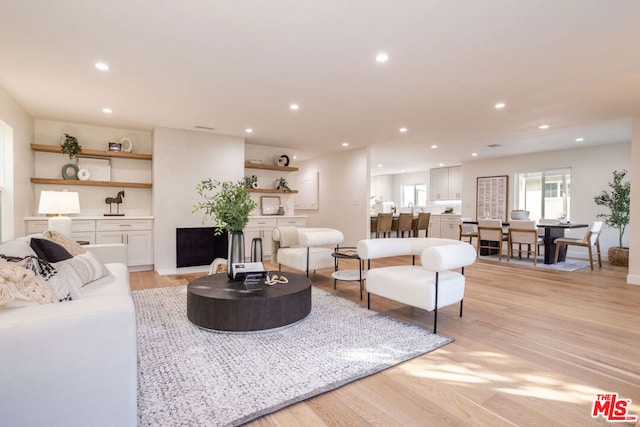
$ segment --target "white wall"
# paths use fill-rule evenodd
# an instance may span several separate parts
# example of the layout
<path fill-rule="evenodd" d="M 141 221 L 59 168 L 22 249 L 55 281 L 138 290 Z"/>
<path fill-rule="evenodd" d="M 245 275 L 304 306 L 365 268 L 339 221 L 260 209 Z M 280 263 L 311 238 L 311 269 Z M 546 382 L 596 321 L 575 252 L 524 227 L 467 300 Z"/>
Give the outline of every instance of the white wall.
<path fill-rule="evenodd" d="M 640 226 L 637 225 L 640 220 L 640 116 L 633 119 L 631 151 L 631 168 L 632 172 L 630 177 L 631 187 L 631 202 L 630 211 L 631 215 L 630 224 L 628 230 L 630 245 L 629 269 L 627 278 L 627 282 L 631 284 L 640 285 L 640 246 Z"/>
<path fill-rule="evenodd" d="M 319 210 L 296 210 L 297 214 L 307 215 L 307 227 L 325 227 L 339 229 L 345 236 L 344 245 L 355 246 L 359 240 L 367 238 L 369 225 L 369 183 L 367 178 L 369 174 L 369 157 L 366 148 L 341 152 L 331 155 L 303 162 L 298 165 L 300 174 L 319 172 Z"/>
<path fill-rule="evenodd" d="M 220 181 L 238 181 L 244 177 L 244 138 L 220 135 L 207 132 L 190 131 L 167 128 L 156 128 L 153 137 L 153 213 L 155 217 L 154 236 L 155 258 L 155 268 L 159 274 L 171 274 L 176 272 L 176 228 L 210 226 L 216 225 L 209 222 L 202 225 L 203 216 L 200 212 L 192 213 L 193 207 L 199 200 L 195 186 L 203 179 L 210 178 Z"/>
<path fill-rule="evenodd" d="M 33 142 L 34 126 L 33 120 L 29 113 L 0 85 L 0 120 L 10 127 L 13 140 L 12 147 L 8 148 L 13 158 L 13 165 L 12 182 L 5 182 L 6 196 L 3 200 L 3 209 L 5 213 L 7 222 L 3 224 L 2 240 L 8 240 L 16 236 L 24 235 L 25 231 L 24 217 L 28 216 L 33 209 L 32 186 L 29 179 L 33 174 L 33 165 L 32 154 L 29 144 Z"/>
<path fill-rule="evenodd" d="M 608 187 L 608 183 L 612 178 L 613 170 L 630 169 L 630 143 L 623 143 L 565 150 L 472 161 L 463 164 L 463 193 L 462 216 L 476 218 L 476 178 L 482 176 L 509 175 L 508 210 L 514 207 L 514 184 L 516 174 L 521 172 L 571 167 L 571 221 L 586 223 L 597 219 L 597 214 L 603 210 L 594 203 L 594 197 Z M 601 237 L 601 247 L 605 259 L 609 247 L 617 244 L 617 231 L 604 225 Z M 569 256 L 588 257 L 585 249 L 571 247 Z M 582 237 L 584 229 L 567 231 L 567 236 Z M 628 230 L 624 241 L 628 243 Z"/>

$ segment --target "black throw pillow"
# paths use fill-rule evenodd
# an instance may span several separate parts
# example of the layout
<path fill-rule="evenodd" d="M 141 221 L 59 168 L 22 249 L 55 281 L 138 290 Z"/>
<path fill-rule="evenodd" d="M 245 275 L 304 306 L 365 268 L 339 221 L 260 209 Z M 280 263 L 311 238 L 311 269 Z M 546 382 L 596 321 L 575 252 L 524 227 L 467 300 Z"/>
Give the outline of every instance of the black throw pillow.
<path fill-rule="evenodd" d="M 31 247 L 40 259 L 50 263 L 53 263 L 69 259 L 73 257 L 64 247 L 50 240 L 36 238 L 32 238 L 30 244 Z"/>

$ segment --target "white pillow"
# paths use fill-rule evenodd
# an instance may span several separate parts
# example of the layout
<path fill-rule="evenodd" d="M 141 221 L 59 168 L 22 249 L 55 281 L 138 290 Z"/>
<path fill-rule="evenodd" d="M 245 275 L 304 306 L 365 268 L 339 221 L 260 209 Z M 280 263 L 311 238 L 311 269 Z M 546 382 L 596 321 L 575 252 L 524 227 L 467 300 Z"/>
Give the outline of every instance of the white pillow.
<path fill-rule="evenodd" d="M 51 264 L 60 272 L 64 272 L 65 276 L 70 275 L 73 277 L 67 277 L 73 280 L 75 285 L 79 287 L 83 286 L 108 274 L 109 272 L 103 264 L 90 252 L 86 252 L 72 258 Z"/>
<path fill-rule="evenodd" d="M 23 258 L 27 256 L 37 256 L 36 254 L 30 246 L 30 239 L 27 241 L 18 239 L 15 239 L 0 243 L 0 254 L 7 256 Z"/>

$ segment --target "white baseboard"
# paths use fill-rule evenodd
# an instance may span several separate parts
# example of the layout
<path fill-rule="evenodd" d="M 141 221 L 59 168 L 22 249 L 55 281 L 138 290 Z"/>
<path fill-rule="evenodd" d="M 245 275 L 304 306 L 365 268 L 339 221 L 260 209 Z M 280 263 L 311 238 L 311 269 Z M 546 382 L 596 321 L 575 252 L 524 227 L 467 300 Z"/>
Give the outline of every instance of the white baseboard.
<path fill-rule="evenodd" d="M 636 285 L 640 285 L 640 275 L 636 275 L 628 274 L 627 277 L 627 283 L 629 284 Z"/>

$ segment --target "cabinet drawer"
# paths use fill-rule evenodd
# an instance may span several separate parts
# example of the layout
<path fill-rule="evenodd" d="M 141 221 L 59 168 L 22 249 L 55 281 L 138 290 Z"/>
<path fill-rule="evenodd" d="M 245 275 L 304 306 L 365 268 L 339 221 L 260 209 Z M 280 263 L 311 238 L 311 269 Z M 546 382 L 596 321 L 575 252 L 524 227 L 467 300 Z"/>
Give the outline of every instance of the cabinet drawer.
<path fill-rule="evenodd" d="M 27 221 L 27 234 L 39 234 L 45 232 L 48 228 L 48 220 L 29 220 L 31 221 Z"/>
<path fill-rule="evenodd" d="M 80 220 L 72 219 L 72 232 L 91 232 L 95 231 L 95 220 Z M 41 233 L 45 232 L 48 228 L 48 220 L 27 220 L 27 234 Z"/>
<path fill-rule="evenodd" d="M 97 220 L 96 231 L 118 231 L 141 230 L 152 230 L 152 220 Z"/>
<path fill-rule="evenodd" d="M 95 231 L 95 220 L 74 220 L 76 219 L 72 220 L 72 232 L 91 232 Z"/>
<path fill-rule="evenodd" d="M 249 220 L 246 226 L 246 228 L 272 228 L 277 226 L 277 220 L 275 219 L 271 219 L 255 218 Z"/>
<path fill-rule="evenodd" d="M 277 225 L 280 226 L 290 226 L 301 227 L 305 227 L 306 221 L 304 218 L 282 218 L 277 220 Z"/>

